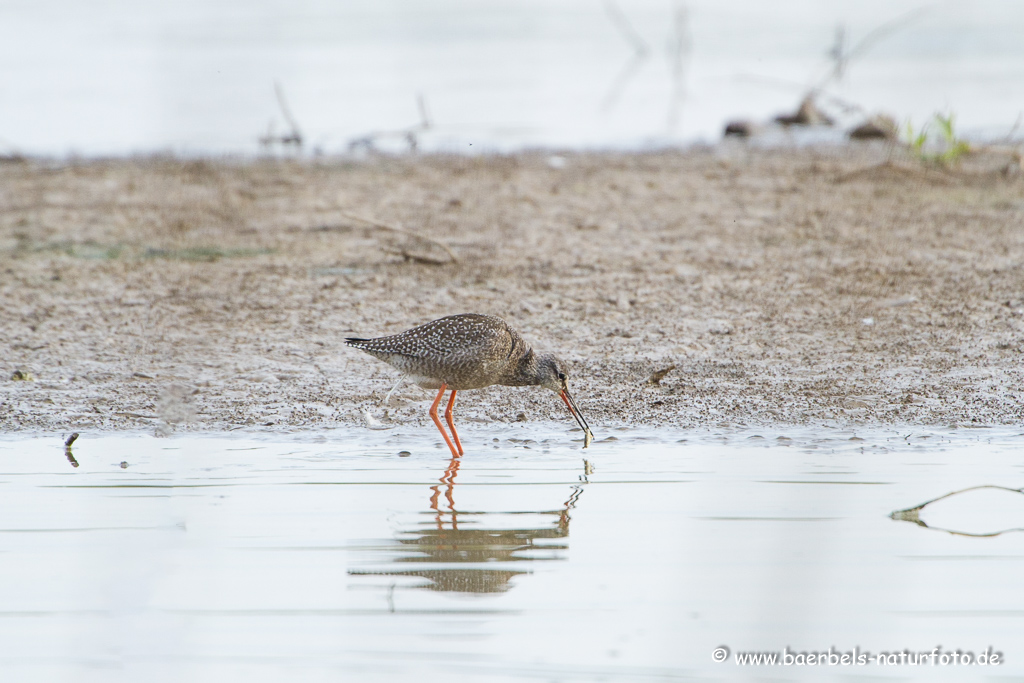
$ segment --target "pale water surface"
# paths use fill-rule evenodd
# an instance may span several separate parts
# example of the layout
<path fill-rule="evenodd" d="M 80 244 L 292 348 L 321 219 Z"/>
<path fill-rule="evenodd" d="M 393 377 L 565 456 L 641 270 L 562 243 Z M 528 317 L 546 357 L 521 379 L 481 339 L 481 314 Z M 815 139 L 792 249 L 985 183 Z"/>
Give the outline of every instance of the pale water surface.
<path fill-rule="evenodd" d="M 678 680 L 969 679 L 1024 674 L 1024 532 L 1024 495 L 982 488 L 921 509 L 922 525 L 891 519 L 889 514 L 967 486 L 988 485 L 1024 486 L 1024 434 L 1006 429 L 793 430 L 677 432 L 605 429 L 587 452 L 561 427 L 498 426 L 465 428 L 466 456 L 453 462 L 432 435 L 400 430 L 338 430 L 303 436 L 254 433 L 161 437 L 83 433 L 67 460 L 60 437 L 0 437 L 0 666 L 4 681 L 613 681 Z M 979 653 L 992 646 L 1007 662 L 998 668 L 853 666 L 740 668 L 735 653 L 762 651 L 930 651 L 937 647 Z M 731 649 L 724 664 L 711 659 L 719 645 Z"/>

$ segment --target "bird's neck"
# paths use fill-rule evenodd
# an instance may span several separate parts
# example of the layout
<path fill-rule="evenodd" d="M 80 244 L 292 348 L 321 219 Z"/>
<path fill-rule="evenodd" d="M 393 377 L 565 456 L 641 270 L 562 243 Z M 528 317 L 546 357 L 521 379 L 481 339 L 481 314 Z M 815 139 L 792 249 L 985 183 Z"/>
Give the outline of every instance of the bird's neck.
<path fill-rule="evenodd" d="M 503 383 L 508 386 L 528 386 L 537 385 L 540 383 L 537 377 L 538 373 L 538 359 L 537 355 L 531 348 L 527 348 L 524 353 L 520 356 L 517 363 L 513 366 L 512 371 Z"/>

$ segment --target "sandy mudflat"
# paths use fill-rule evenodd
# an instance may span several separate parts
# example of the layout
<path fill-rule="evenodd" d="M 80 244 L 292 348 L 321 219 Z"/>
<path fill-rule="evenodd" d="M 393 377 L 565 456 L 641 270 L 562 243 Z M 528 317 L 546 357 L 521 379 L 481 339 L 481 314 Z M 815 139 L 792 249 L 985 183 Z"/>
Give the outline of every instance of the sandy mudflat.
<path fill-rule="evenodd" d="M 342 343 L 343 336 L 390 334 L 446 314 L 471 311 L 501 315 L 542 349 L 559 351 L 576 367 L 572 386 L 598 437 L 608 425 L 911 424 L 1007 424 L 1024 419 L 1024 181 L 998 158 L 972 158 L 953 173 L 907 161 L 883 168 L 884 147 L 757 151 L 738 145 L 680 153 L 566 155 L 553 163 L 546 152 L 509 157 L 230 162 L 141 159 L 77 162 L 7 161 L 0 169 L 0 430 L 314 428 L 371 422 L 427 427 L 428 392 L 409 385 L 398 390 L 387 408 L 380 402 L 398 374 Z M 462 422 L 571 420 L 555 396 L 540 389 L 494 388 L 460 395 Z M 369 216 L 444 243 L 458 259 L 452 264 L 443 248 L 411 236 L 367 227 L 344 214 Z M 657 387 L 646 382 L 652 372 L 675 365 Z"/>

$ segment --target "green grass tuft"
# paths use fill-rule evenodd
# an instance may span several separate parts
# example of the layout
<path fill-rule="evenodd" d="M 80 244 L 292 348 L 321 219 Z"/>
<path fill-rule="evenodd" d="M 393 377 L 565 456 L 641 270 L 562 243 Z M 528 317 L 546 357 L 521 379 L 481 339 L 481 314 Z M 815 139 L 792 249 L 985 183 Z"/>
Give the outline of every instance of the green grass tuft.
<path fill-rule="evenodd" d="M 907 122 L 905 134 L 905 142 L 908 148 L 915 157 L 922 161 L 947 167 L 958 163 L 962 157 L 971 152 L 971 147 L 967 142 L 957 136 L 955 129 L 955 115 L 951 113 L 947 115 L 936 113 L 931 122 L 924 124 L 919 131 L 915 131 L 912 122 Z M 933 134 L 929 129 L 929 123 L 934 123 L 938 135 Z"/>

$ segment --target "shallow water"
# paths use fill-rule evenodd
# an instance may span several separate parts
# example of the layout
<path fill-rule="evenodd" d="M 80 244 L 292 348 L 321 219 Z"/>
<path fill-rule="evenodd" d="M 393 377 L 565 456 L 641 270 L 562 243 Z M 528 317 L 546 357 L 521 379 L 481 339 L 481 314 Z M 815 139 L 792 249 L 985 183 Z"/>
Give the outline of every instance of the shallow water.
<path fill-rule="evenodd" d="M 739 667 L 735 655 L 748 651 L 933 651 L 1002 651 L 1006 664 L 983 669 L 986 675 L 1024 674 L 1024 595 L 1018 589 L 1024 558 L 1024 496 L 991 488 L 968 492 L 922 508 L 919 525 L 888 516 L 955 490 L 982 484 L 1024 486 L 1020 430 L 765 431 L 678 433 L 604 430 L 588 451 L 580 451 L 580 435 L 538 426 L 466 427 L 467 456 L 453 462 L 432 436 L 363 430 L 291 435 L 151 436 L 84 434 L 73 447 L 74 467 L 58 438 L 0 438 L 0 664 L 5 680 L 134 681 L 504 680 L 589 681 L 870 678 L 880 676 L 927 680 L 980 675 L 978 667 L 928 666 Z M 725 663 L 713 662 L 712 651 L 723 644 L 731 650 Z"/>

